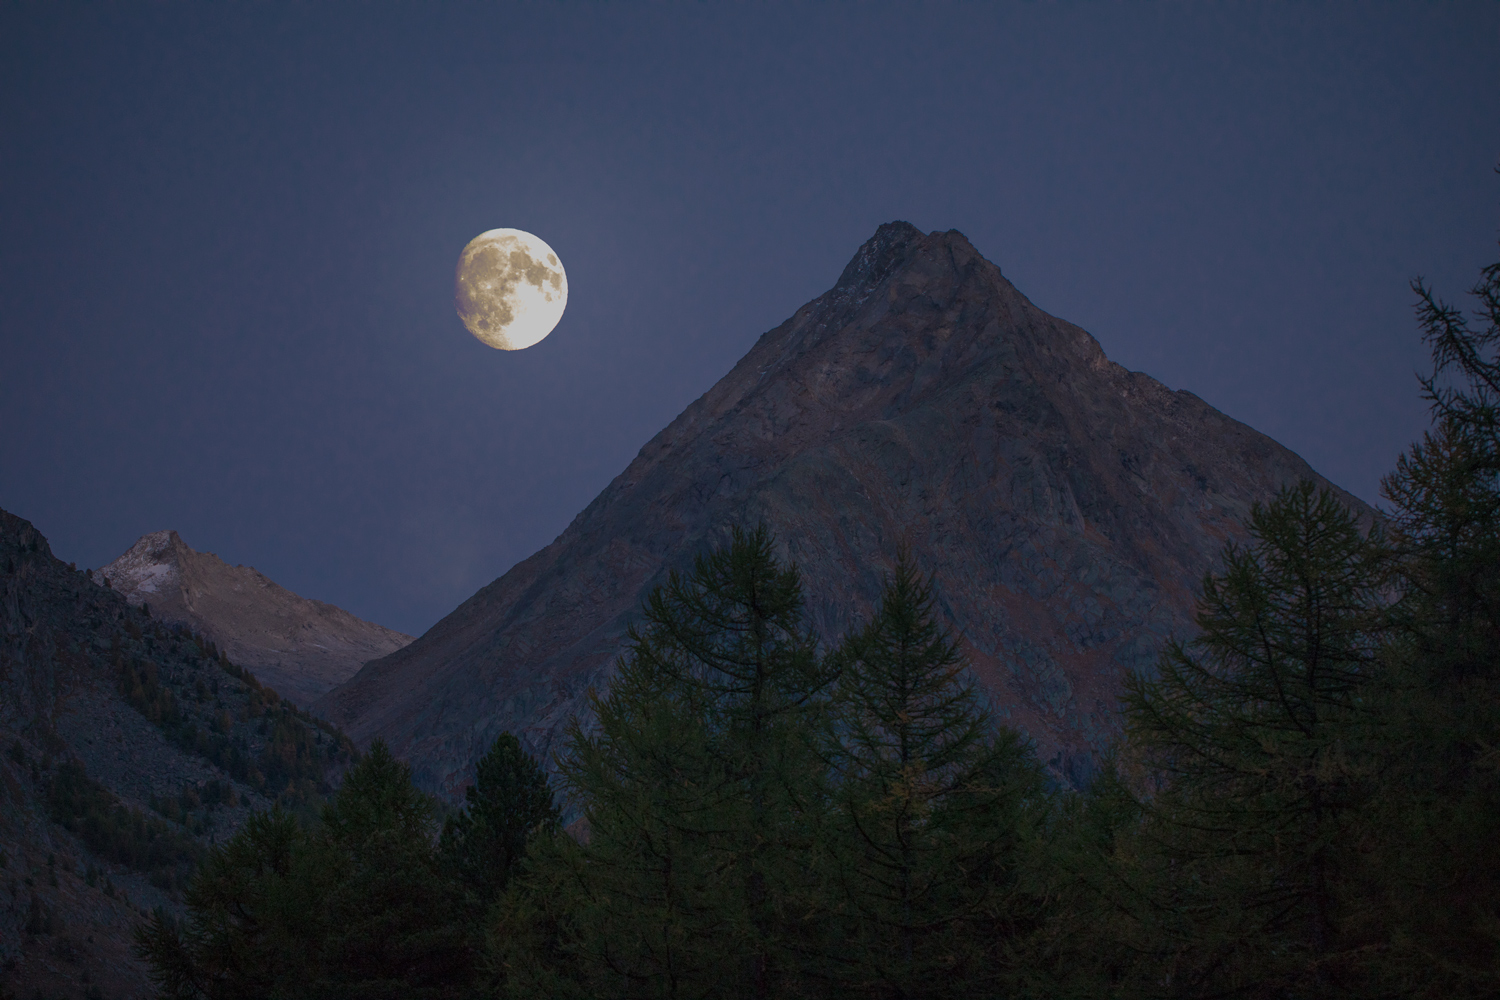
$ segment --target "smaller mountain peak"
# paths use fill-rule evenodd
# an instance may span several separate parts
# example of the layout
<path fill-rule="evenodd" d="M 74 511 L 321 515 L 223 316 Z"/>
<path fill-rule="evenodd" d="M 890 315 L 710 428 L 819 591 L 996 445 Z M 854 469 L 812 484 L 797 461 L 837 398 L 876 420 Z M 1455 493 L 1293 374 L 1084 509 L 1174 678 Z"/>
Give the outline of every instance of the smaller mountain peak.
<path fill-rule="evenodd" d="M 835 287 L 844 288 L 877 284 L 887 276 L 905 256 L 913 244 L 924 238 L 924 234 L 909 222 L 898 220 L 881 225 L 873 236 L 862 245 L 842 273 Z"/>
<path fill-rule="evenodd" d="M 249 668 L 284 697 L 303 708 L 356 672 L 364 662 L 384 656 L 409 643 L 412 637 L 360 619 L 332 605 L 301 597 L 269 580 L 252 567 L 228 565 L 214 553 L 194 550 L 172 529 L 145 534 L 120 557 L 93 573 L 97 583 L 108 581 L 113 589 L 132 604 L 148 603 L 153 616 L 172 625 L 184 625 L 211 638 L 239 666 Z"/>
<path fill-rule="evenodd" d="M 182 561 L 193 552 L 181 539 L 175 530 L 168 529 L 144 534 L 124 553 L 111 563 L 90 573 L 95 582 L 101 584 L 107 583 L 134 604 L 146 599 L 143 595 L 154 595 L 166 588 L 175 587 L 179 580 Z"/>
<path fill-rule="evenodd" d="M 167 529 L 142 535 L 126 554 L 160 560 L 170 555 L 193 551 L 182 540 L 175 530 Z"/>

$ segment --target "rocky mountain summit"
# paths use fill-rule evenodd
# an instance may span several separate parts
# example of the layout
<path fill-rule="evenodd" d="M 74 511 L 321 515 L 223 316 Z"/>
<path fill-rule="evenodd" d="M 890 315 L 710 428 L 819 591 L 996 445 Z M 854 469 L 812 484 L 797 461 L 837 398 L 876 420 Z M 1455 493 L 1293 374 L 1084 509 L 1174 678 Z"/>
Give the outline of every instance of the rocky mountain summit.
<path fill-rule="evenodd" d="M 154 996 L 144 965 L 132 954 L 132 927 L 154 906 L 181 912 L 181 889 L 207 846 L 231 835 L 253 810 L 282 806 L 309 816 L 353 759 L 354 745 L 327 723 L 297 710 L 234 663 L 205 636 L 151 617 L 137 604 L 54 557 L 45 538 L 27 521 L 0 510 L 0 996 Z"/>
<path fill-rule="evenodd" d="M 338 684 L 352 677 L 365 662 L 390 654 L 412 641 L 412 637 L 361 619 L 331 604 L 300 597 L 271 581 L 252 567 L 229 565 L 212 553 L 198 552 L 187 545 L 174 530 L 146 534 L 121 556 L 93 574 L 97 582 L 107 581 L 133 604 L 148 604 L 153 615 L 169 623 L 184 625 L 207 636 L 237 664 L 247 668 L 285 697 L 304 708 Z"/>
<path fill-rule="evenodd" d="M 558 539 L 477 593 L 415 642 L 367 666 L 315 706 L 362 744 L 383 737 L 429 789 L 453 794 L 499 730 L 515 730 L 540 754 L 557 752 L 568 720 L 585 709 L 588 688 L 606 684 L 644 593 L 738 525 L 768 524 L 802 572 L 810 615 L 823 636 L 833 641 L 870 610 L 900 544 L 935 576 L 942 610 L 1000 717 L 1029 734 L 1059 776 L 1080 784 L 1116 730 L 1116 696 L 1126 671 L 1151 665 L 1165 636 L 1190 629 L 1195 589 L 1256 502 L 1305 477 L 1327 485 L 1299 456 L 1204 402 L 1109 361 L 1088 332 L 1039 310 L 957 231 L 926 233 L 900 221 L 882 226 L 848 264 L 835 286 L 766 334 L 730 372 L 654 438 Z"/>

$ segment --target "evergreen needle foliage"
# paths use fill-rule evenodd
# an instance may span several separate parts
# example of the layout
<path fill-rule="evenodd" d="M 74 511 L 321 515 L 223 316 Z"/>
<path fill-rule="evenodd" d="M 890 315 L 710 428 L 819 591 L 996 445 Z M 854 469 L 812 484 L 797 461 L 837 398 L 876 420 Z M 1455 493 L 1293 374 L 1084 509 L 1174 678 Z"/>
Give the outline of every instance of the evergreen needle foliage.
<path fill-rule="evenodd" d="M 1270 505 L 1252 510 L 1249 546 L 1226 547 L 1223 572 L 1205 578 L 1197 621 L 1201 632 L 1191 643 L 1170 643 L 1153 679 L 1137 675 L 1128 681 L 1125 705 L 1129 736 L 1139 744 L 1159 788 L 1146 802 L 1150 835 L 1176 872 L 1157 932 L 1176 949 L 1173 976 L 1179 982 L 1211 981 L 1247 987 L 1268 979 L 1319 987 L 1325 965 L 1343 946 L 1337 888 L 1346 876 L 1349 815 L 1368 797 L 1371 776 L 1360 747 L 1369 721 L 1367 696 L 1387 615 L 1388 561 L 1379 531 L 1363 534 L 1353 516 L 1332 493 L 1305 483 L 1282 490 Z"/>
<path fill-rule="evenodd" d="M 544 804 L 525 765 L 517 765 L 513 740 L 489 755 L 470 809 L 445 831 L 445 853 L 438 850 L 432 801 L 412 785 L 409 770 L 378 741 L 350 772 L 316 826 L 309 828 L 281 809 L 254 814 L 232 839 L 211 851 L 186 892 L 189 918 L 181 923 L 160 910 L 137 930 L 137 944 L 164 996 L 173 1000 L 249 1000 L 253 998 L 455 998 L 475 995 L 484 907 L 476 902 L 495 881 L 502 883 L 521 858 L 503 853 L 513 816 L 543 827 L 554 813 L 548 793 Z M 521 782 L 494 781 L 508 769 L 525 773 Z M 466 871 L 480 880 L 467 892 L 461 879 Z M 508 803 L 495 797 L 515 792 Z"/>
<path fill-rule="evenodd" d="M 1013 946 L 1035 918 L 1039 908 L 1016 888 L 1017 850 L 1041 818 L 1042 775 L 1028 747 L 1011 730 L 998 730 L 981 704 L 958 648 L 933 618 L 933 582 L 922 578 L 909 552 L 903 551 L 887 583 L 877 615 L 866 628 L 849 637 L 833 658 L 841 670 L 827 737 L 835 808 L 826 839 L 845 936 L 830 956 L 833 976 L 848 989 L 895 997 L 975 996 L 1002 986 Z"/>
<path fill-rule="evenodd" d="M 1500 262 L 1486 267 L 1472 293 L 1479 302 L 1476 330 L 1459 310 L 1443 302 L 1421 281 L 1415 282 L 1419 319 L 1433 354 L 1434 372 L 1422 382 L 1436 425 L 1384 481 L 1384 492 L 1394 509 L 1394 539 L 1402 574 L 1402 629 L 1387 651 L 1390 671 L 1383 711 L 1389 729 L 1378 749 L 1383 770 L 1375 824 L 1367 842 L 1364 893 L 1370 901 L 1364 932 L 1373 943 L 1369 975 L 1391 996 L 1474 997 L 1500 994 L 1500 772 Z"/>
<path fill-rule="evenodd" d="M 790 900 L 802 889 L 820 792 L 811 736 L 832 678 L 817 652 L 815 636 L 803 625 L 803 599 L 796 570 L 777 563 L 770 534 L 763 527 L 751 532 L 735 530 L 729 545 L 700 557 L 689 574 L 676 574 L 644 604 L 645 625 L 630 632 L 630 648 L 606 697 L 592 697 L 598 731 L 573 730 L 563 776 L 583 804 L 587 841 L 558 844 L 532 883 L 534 892 L 548 899 L 577 996 L 768 996 L 797 969 L 802 937 L 813 929 Z M 539 988 L 517 980 L 518 993 Z M 550 981 L 547 987 L 560 996 L 564 985 Z"/>
<path fill-rule="evenodd" d="M 465 791 L 466 808 L 445 821 L 440 841 L 440 852 L 454 876 L 473 895 L 478 906 L 487 909 L 502 895 L 510 878 L 526 854 L 528 841 L 535 836 L 549 837 L 555 835 L 560 815 L 543 769 L 522 748 L 518 739 L 510 733 L 502 733 L 476 767 L 476 782 Z"/>

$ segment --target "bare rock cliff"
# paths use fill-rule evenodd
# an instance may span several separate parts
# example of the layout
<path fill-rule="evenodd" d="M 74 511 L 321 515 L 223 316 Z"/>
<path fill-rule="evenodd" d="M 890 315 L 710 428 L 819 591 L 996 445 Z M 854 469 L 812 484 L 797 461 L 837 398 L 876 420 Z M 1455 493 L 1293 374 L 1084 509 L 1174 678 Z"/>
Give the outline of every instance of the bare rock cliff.
<path fill-rule="evenodd" d="M 801 569 L 813 620 L 833 640 L 870 610 L 899 543 L 908 542 L 922 565 L 936 573 L 942 609 L 1002 718 L 1028 733 L 1060 776 L 1085 781 L 1095 755 L 1117 733 L 1116 698 L 1124 672 L 1151 664 L 1165 636 L 1190 629 L 1195 588 L 1256 503 L 1284 484 L 1318 476 L 1299 456 L 1191 395 L 1110 362 L 1090 334 L 1035 307 L 957 231 L 924 234 L 907 223 L 890 223 L 863 246 L 831 289 L 764 336 L 731 372 L 655 437 L 558 539 L 484 588 L 411 645 L 369 665 L 315 706 L 362 743 L 384 737 L 428 788 L 453 794 L 499 730 L 516 730 L 540 753 L 553 754 L 590 686 L 606 684 L 643 593 L 737 524 L 768 523 Z"/>
<path fill-rule="evenodd" d="M 182 624 L 208 637 L 236 663 L 248 669 L 284 697 L 303 707 L 355 674 L 365 662 L 388 655 L 412 641 L 412 637 L 364 620 L 330 604 L 301 597 L 274 583 L 252 567 L 230 566 L 214 554 L 194 551 L 172 530 L 143 535 L 126 553 L 93 574 L 95 581 L 109 580 L 112 587 L 133 604 L 149 604 L 152 615 L 172 624 Z"/>

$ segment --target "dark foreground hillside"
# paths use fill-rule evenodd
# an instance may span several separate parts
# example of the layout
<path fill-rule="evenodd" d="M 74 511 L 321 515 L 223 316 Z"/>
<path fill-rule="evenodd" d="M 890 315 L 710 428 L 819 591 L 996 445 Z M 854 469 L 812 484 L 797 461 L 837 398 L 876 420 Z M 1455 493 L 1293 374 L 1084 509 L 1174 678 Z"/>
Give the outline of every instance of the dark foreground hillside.
<path fill-rule="evenodd" d="M 0 987 L 20 997 L 143 997 L 151 994 L 144 967 L 131 955 L 132 926 L 150 908 L 179 908 L 182 888 L 207 846 L 232 836 L 250 813 L 280 802 L 292 810 L 309 811 L 350 763 L 353 746 L 330 726 L 302 714 L 189 630 L 167 626 L 52 555 L 46 539 L 27 521 L 0 510 Z"/>

